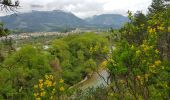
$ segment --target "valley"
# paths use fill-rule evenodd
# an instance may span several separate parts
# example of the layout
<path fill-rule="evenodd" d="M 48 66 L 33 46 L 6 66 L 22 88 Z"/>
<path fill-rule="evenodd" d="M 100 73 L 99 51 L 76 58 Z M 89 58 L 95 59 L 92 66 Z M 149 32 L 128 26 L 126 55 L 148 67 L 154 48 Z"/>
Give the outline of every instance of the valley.
<path fill-rule="evenodd" d="M 118 1 L 112 0 L 92 0 L 94 1 L 86 0 L 31 0 L 0 0 L 1 11 L 0 14 L 0 100 L 170 100 L 170 45 L 170 0 L 151 0 L 133 1 L 122 0 Z"/>

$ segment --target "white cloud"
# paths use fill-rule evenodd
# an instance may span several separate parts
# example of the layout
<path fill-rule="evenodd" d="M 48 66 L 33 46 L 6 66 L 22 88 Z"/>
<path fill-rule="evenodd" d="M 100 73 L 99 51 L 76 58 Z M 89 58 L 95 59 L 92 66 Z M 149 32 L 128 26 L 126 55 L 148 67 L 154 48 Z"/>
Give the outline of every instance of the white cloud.
<path fill-rule="evenodd" d="M 20 3 L 21 7 L 19 10 L 19 12 L 27 12 L 32 10 L 36 10 L 45 11 L 54 10 L 58 9 L 74 13 L 76 15 L 83 18 L 85 17 L 94 16 L 92 15 L 97 15 L 105 13 L 113 13 L 125 15 L 128 10 L 135 12 L 138 10 L 145 12 L 146 12 L 148 7 L 151 3 L 152 0 L 20 0 Z M 4 15 L 8 13 L 4 12 L 2 12 L 1 10 L 0 15 Z"/>

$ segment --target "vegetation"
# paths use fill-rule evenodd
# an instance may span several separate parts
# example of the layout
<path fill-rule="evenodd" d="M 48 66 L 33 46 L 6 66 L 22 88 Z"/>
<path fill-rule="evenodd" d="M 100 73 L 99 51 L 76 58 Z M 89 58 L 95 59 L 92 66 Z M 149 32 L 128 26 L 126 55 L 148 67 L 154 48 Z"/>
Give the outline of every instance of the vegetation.
<path fill-rule="evenodd" d="M 152 100 L 158 99 L 163 100 L 161 99 L 169 100 L 169 74 L 168 76 L 169 70 L 169 50 L 170 52 L 169 45 L 169 39 L 170 41 L 169 33 L 170 21 L 169 19 L 170 13 L 169 11 L 170 9 L 168 5 L 163 5 L 167 3 L 160 0 L 154 0 L 151 6 L 150 11 L 146 16 L 140 12 L 137 13 L 133 16 L 131 12 L 129 12 L 129 19 L 132 20 L 128 23 L 121 29 L 119 34 L 121 35 L 120 39 L 116 45 L 115 44 L 116 49 L 112 50 L 113 51 L 108 60 L 108 64 L 107 64 L 109 72 L 111 75 L 110 79 L 111 81 L 111 85 L 113 93 L 117 95 L 117 99 L 137 99 L 135 100 L 142 99 L 146 100 L 151 99 Z"/>
<path fill-rule="evenodd" d="M 56 40 L 53 42 L 51 47 L 49 50 L 49 51 L 54 58 L 58 59 L 60 63 L 58 67 L 62 66 L 61 67 L 61 68 L 63 71 L 63 77 L 66 81 L 65 82 L 71 85 L 72 85 L 80 81 L 89 73 L 93 72 L 99 63 L 103 60 L 106 55 L 108 51 L 108 40 L 102 36 L 91 33 L 86 33 L 88 34 L 76 35 L 70 36 Z"/>
<path fill-rule="evenodd" d="M 84 34 L 79 34 L 71 35 L 57 39 L 50 43 L 49 48 L 48 50 L 43 50 L 41 46 L 24 45 L 18 49 L 18 50 L 6 55 L 1 63 L 1 74 L 0 74 L 2 82 L 0 87 L 1 97 L 5 99 L 9 99 L 13 98 L 17 99 L 22 98 L 30 98 L 30 99 L 34 98 L 33 92 L 33 88 L 37 81 L 42 78 L 47 74 L 52 74 L 54 78 L 53 80 L 56 79 L 57 80 L 62 77 L 65 82 L 66 86 L 71 86 L 77 83 L 83 79 L 89 74 L 90 74 L 99 66 L 97 66 L 104 58 L 108 52 L 108 46 L 109 44 L 107 38 L 97 34 L 91 33 L 88 33 Z M 2 88 L 4 87 L 10 87 L 8 88 Z M 8 83 L 10 84 L 5 84 Z"/>
<path fill-rule="evenodd" d="M 79 100 L 148 100 L 169 100 L 170 98 L 170 46 L 170 8 L 168 0 L 153 0 L 152 6 L 150 6 L 148 14 L 144 15 L 141 11 L 133 15 L 129 10 L 128 12 L 129 22 L 124 25 L 121 29 L 117 30 L 112 29 L 108 32 L 102 33 L 90 33 L 76 34 L 60 37 L 55 37 L 56 39 L 49 37 L 53 41 L 44 40 L 44 37 L 35 38 L 30 43 L 24 42 L 16 48 L 14 48 L 12 40 L 8 39 L 7 36 L 10 32 L 9 30 L 4 28 L 2 23 L 0 26 L 0 37 L 6 37 L 5 39 L 1 39 L 0 48 L 0 99 L 19 100 L 49 100 L 47 99 L 56 100 L 68 100 L 72 99 Z M 88 79 L 96 73 L 106 82 L 106 85 L 90 88 L 83 90 L 75 85 L 85 79 Z M 98 70 L 102 67 L 109 74 L 106 80 Z M 47 49 L 43 49 L 44 43 L 49 46 Z M 47 44 L 43 41 L 48 41 Z"/>

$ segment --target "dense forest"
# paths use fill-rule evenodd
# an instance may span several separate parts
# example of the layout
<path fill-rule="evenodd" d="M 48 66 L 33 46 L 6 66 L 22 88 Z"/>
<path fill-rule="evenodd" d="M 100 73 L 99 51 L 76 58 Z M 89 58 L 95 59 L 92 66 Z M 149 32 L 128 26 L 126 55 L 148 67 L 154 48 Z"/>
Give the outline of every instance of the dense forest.
<path fill-rule="evenodd" d="M 134 14 L 129 10 L 128 13 L 129 22 L 119 29 L 110 29 L 109 31 L 105 32 L 78 33 L 62 36 L 49 37 L 44 39 L 46 37 L 35 38 L 24 40 L 18 45 L 16 47 L 16 40 L 11 40 L 8 36 L 11 32 L 10 30 L 5 28 L 3 23 L 0 24 L 0 39 L 0 51 L 0 100 L 169 100 L 170 98 L 170 5 L 169 0 L 153 0 L 152 3 L 148 9 L 148 13 L 144 14 L 139 11 Z M 89 79 L 96 73 L 102 80 L 103 78 L 105 84 L 95 87 L 81 89 L 77 84 L 83 80 Z M 100 72 L 102 70 L 107 71 L 108 75 L 106 79 Z M 5 6 L 14 7 L 18 6 L 17 1 L 15 5 L 6 3 Z M 48 48 L 44 49 L 44 45 L 48 45 Z M 48 40 L 48 43 L 44 42 Z"/>

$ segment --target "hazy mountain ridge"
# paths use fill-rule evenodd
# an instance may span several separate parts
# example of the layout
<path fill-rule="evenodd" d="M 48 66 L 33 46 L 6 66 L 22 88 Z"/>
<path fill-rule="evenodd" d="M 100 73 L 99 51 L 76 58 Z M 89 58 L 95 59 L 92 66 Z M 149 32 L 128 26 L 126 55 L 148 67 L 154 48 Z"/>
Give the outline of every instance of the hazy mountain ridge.
<path fill-rule="evenodd" d="M 55 10 L 53 11 L 34 11 L 27 13 L 23 13 L 15 15 L 15 14 L 10 15 L 2 17 L 0 17 L 0 20 L 5 23 L 8 28 L 16 30 L 17 29 L 25 31 L 61 31 L 69 29 L 78 28 L 87 28 L 91 27 L 98 28 L 111 28 L 109 27 L 117 28 L 121 27 L 123 23 L 127 22 L 128 21 L 127 17 L 121 16 L 123 15 L 113 14 L 106 14 L 95 16 L 91 18 L 83 19 L 79 18 L 73 14 L 69 12 L 65 12 L 60 10 Z"/>
<path fill-rule="evenodd" d="M 103 15 L 92 16 L 94 17 L 88 18 L 86 20 L 87 22 L 93 25 L 95 25 L 99 27 L 108 27 L 119 28 L 126 22 L 128 22 L 128 18 L 124 16 L 117 14 L 101 14 Z"/>

